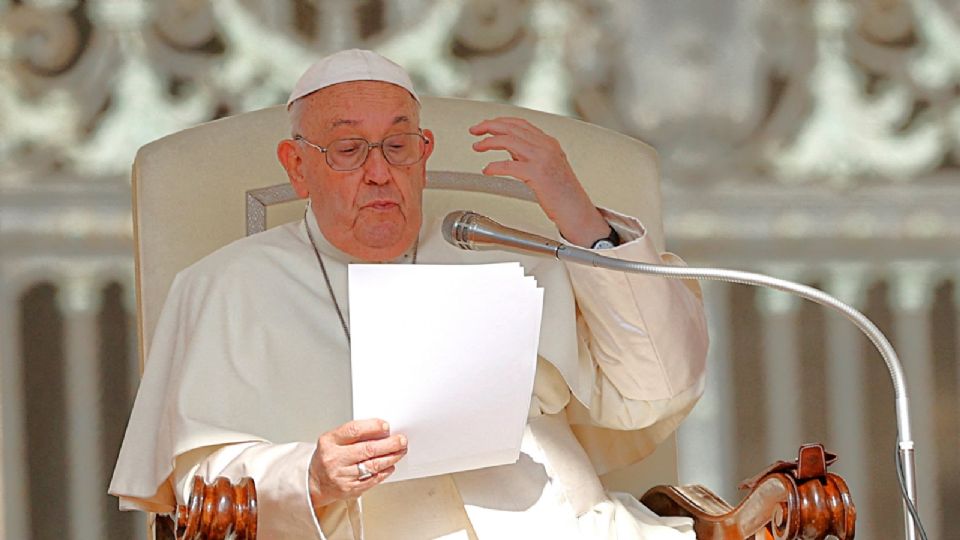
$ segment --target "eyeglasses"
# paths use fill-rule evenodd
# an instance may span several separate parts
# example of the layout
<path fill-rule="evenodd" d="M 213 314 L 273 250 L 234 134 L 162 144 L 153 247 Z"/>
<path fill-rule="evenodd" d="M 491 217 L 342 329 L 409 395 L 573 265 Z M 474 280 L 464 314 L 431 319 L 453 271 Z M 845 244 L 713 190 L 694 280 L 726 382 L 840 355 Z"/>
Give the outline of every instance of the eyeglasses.
<path fill-rule="evenodd" d="M 294 140 L 300 141 L 325 154 L 327 164 L 335 171 L 351 171 L 359 168 L 365 163 L 370 149 L 379 147 L 386 161 L 390 164 L 396 166 L 403 166 L 415 164 L 423 158 L 429 140 L 421 133 L 400 133 L 391 135 L 376 143 L 372 143 L 362 138 L 351 138 L 334 140 L 326 147 L 322 147 L 311 142 L 300 135 L 294 135 Z"/>

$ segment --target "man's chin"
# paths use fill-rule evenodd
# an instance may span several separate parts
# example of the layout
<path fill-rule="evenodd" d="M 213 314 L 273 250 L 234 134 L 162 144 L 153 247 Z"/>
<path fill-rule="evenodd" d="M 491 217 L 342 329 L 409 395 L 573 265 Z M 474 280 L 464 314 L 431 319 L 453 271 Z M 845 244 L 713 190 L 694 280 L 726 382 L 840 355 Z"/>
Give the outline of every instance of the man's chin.
<path fill-rule="evenodd" d="M 357 254 L 366 259 L 379 262 L 392 260 L 398 258 L 412 248 L 417 238 L 417 234 L 404 234 L 408 232 L 400 228 L 378 228 L 374 230 L 362 231 L 355 235 L 357 240 L 357 247 L 365 253 Z"/>

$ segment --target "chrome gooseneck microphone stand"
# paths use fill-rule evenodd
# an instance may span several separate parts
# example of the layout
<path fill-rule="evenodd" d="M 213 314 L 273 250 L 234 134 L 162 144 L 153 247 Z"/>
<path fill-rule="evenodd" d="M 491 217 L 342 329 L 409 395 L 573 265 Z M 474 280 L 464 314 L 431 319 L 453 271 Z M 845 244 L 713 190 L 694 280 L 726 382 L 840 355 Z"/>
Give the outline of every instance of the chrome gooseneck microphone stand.
<path fill-rule="evenodd" d="M 505 250 L 551 257 L 570 262 L 632 273 L 637 273 L 677 279 L 715 280 L 770 288 L 794 294 L 819 304 L 833 308 L 859 328 L 870 340 L 880 353 L 892 379 L 896 402 L 898 475 L 903 497 L 905 536 L 906 540 L 916 540 L 918 527 L 922 532 L 916 510 L 916 482 L 914 449 L 909 412 L 909 403 L 903 370 L 897 354 L 883 333 L 861 312 L 828 294 L 812 287 L 757 273 L 724 269 L 669 266 L 628 261 L 604 256 L 593 251 L 561 243 L 536 235 L 506 227 L 482 215 L 467 211 L 457 211 L 449 214 L 443 222 L 442 233 L 449 243 L 466 250 Z"/>

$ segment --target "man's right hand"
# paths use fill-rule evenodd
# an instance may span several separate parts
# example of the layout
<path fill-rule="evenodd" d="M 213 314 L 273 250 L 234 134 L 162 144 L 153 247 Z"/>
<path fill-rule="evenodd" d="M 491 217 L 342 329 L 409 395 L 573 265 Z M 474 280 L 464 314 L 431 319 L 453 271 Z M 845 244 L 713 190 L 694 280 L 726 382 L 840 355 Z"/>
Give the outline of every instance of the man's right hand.
<path fill-rule="evenodd" d="M 310 493 L 314 507 L 319 508 L 340 500 L 357 497 L 372 487 L 380 483 L 394 472 L 396 463 L 407 453 L 407 438 L 403 435 L 390 435 L 389 426 L 385 421 L 378 419 L 367 419 L 348 422 L 320 436 L 310 464 Z M 360 481 L 360 463 L 373 475 Z"/>

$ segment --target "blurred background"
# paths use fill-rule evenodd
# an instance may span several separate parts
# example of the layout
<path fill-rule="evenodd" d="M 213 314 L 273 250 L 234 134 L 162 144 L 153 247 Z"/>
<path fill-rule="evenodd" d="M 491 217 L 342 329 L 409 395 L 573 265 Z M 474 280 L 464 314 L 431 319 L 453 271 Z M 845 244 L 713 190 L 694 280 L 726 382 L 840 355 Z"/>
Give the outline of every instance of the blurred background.
<path fill-rule="evenodd" d="M 399 0 L 0 0 L 0 364 L 2 445 L 0 534 L 10 539 L 140 539 L 142 517 L 120 513 L 106 491 L 137 384 L 129 167 L 140 144 L 207 120 L 281 103 L 301 70 L 322 54 L 350 46 L 375 49 L 408 68 L 422 93 L 503 101 L 595 122 L 649 142 L 661 152 L 667 246 L 695 265 L 719 265 L 764 272 L 817 285 L 867 313 L 891 337 L 906 366 L 917 446 L 920 507 L 930 538 L 948 538 L 948 510 L 960 508 L 960 382 L 958 322 L 960 257 L 960 0 Z M 708 392 L 680 431 L 681 481 L 703 483 L 732 502 L 738 501 L 737 484 L 774 460 L 793 458 L 801 441 L 822 441 L 841 456 L 836 468 L 851 486 L 858 510 L 858 538 L 902 538 L 902 514 L 894 475 L 895 427 L 891 382 L 879 356 L 851 324 L 817 306 L 767 291 L 707 282 L 705 289 L 712 339 Z"/>

